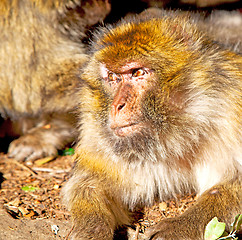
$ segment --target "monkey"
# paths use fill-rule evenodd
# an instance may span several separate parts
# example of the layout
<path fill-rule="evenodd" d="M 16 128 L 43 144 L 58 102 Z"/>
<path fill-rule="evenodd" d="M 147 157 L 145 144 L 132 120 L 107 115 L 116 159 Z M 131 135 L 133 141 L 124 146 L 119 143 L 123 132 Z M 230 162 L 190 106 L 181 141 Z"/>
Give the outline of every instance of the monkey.
<path fill-rule="evenodd" d="M 157 201 L 163 201 L 183 193 L 196 192 L 199 196 L 195 204 L 178 217 L 165 219 L 145 232 L 145 239 L 160 240 L 203 240 L 205 227 L 214 216 L 229 225 L 234 221 L 234 217 L 242 211 L 242 192 L 241 183 L 242 161 L 241 150 L 242 56 L 220 45 L 191 17 L 171 11 L 166 11 L 160 16 L 135 17 L 123 20 L 116 24 L 101 28 L 95 35 L 94 40 L 90 47 L 91 56 L 81 76 L 83 83 L 79 90 L 79 112 L 80 116 L 79 129 L 80 134 L 74 157 L 75 165 L 72 173 L 62 190 L 62 197 L 72 216 L 73 226 L 72 239 L 99 239 L 112 240 L 117 229 L 122 226 L 129 226 L 132 222 L 132 213 L 137 207 L 150 206 Z"/>
<path fill-rule="evenodd" d="M 17 138 L 10 145 L 8 151 L 9 156 L 21 161 L 28 161 L 47 156 L 55 156 L 65 145 L 74 143 L 76 135 L 75 130 L 77 119 L 75 112 L 76 104 L 76 90 L 81 82 L 77 74 L 88 58 L 82 40 L 86 37 L 85 32 L 88 28 L 104 18 L 110 10 L 110 3 L 106 0 L 101 1 L 89 0 L 78 1 L 64 0 L 2 0 L 0 4 L 0 26 L 1 30 L 0 37 L 1 44 L 0 49 L 0 112 L 3 124 L 1 128 L 1 137 L 10 136 Z"/>

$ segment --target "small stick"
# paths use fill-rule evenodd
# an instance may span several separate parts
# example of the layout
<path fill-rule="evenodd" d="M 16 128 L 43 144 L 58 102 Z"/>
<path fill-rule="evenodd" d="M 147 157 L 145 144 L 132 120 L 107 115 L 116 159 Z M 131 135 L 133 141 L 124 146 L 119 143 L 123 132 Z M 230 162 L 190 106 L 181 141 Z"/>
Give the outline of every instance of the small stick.
<path fill-rule="evenodd" d="M 36 171 L 44 172 L 57 173 L 65 173 L 70 171 L 71 169 L 72 168 L 66 169 L 56 169 L 46 168 L 34 167 L 33 170 Z"/>
<path fill-rule="evenodd" d="M 26 170 L 32 174 L 36 176 L 38 176 L 38 174 L 32 169 L 24 164 L 19 162 L 16 160 L 10 158 L 9 160 L 13 162 L 15 164 Z"/>
<path fill-rule="evenodd" d="M 64 240 L 68 240 L 68 239 L 74 228 L 74 225 L 72 225 L 72 227 L 67 235 L 64 239 Z"/>

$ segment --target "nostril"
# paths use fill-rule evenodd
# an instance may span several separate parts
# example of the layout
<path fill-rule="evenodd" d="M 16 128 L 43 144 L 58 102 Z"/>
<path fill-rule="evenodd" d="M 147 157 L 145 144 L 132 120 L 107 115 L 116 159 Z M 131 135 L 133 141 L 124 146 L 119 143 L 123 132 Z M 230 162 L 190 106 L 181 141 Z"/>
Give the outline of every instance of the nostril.
<path fill-rule="evenodd" d="M 124 108 L 125 104 L 124 102 L 123 104 L 119 104 L 117 108 L 118 112 L 119 111 L 123 108 Z"/>

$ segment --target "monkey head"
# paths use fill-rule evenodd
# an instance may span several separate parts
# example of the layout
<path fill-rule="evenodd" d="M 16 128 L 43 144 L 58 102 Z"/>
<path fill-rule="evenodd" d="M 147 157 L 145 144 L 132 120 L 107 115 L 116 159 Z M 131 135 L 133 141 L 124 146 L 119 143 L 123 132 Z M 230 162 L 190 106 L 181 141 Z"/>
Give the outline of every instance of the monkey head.
<path fill-rule="evenodd" d="M 178 24 L 177 28 L 180 32 L 175 34 L 172 28 L 162 21 L 155 19 L 122 25 L 122 23 L 116 28 L 99 33 L 97 40 L 93 48 L 94 54 L 85 72 L 82 76 L 86 83 L 86 87 L 92 89 L 92 99 L 98 101 L 94 104 L 89 102 L 86 97 L 81 100 L 83 106 L 82 113 L 88 108 L 88 104 L 96 106 L 94 109 L 88 109 L 89 113 L 92 112 L 97 124 L 101 124 L 101 133 L 117 153 L 127 153 L 127 158 L 141 155 L 146 159 L 149 152 L 157 152 L 157 156 L 162 154 L 157 150 L 163 148 L 159 146 L 164 139 L 171 142 L 173 137 L 169 138 L 172 133 L 176 131 L 179 126 L 183 121 L 187 121 L 189 117 L 185 109 L 189 99 L 186 92 L 189 90 L 184 87 L 190 76 L 189 67 L 192 57 L 192 48 L 198 48 L 199 46 L 192 43 L 186 34 L 182 35 L 184 30 Z M 198 36 L 188 36 L 194 38 L 198 38 Z M 176 40 L 180 37 L 180 41 Z M 192 26 L 185 26 L 188 28 Z"/>

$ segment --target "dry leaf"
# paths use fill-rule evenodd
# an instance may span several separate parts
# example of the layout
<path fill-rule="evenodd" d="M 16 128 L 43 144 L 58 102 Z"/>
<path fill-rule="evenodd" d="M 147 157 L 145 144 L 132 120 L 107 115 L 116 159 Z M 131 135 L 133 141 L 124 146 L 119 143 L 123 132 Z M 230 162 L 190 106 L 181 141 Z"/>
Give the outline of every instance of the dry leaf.
<path fill-rule="evenodd" d="M 42 165 L 51 161 L 57 157 L 55 156 L 51 156 L 43 158 L 37 160 L 33 163 L 36 163 L 34 164 L 38 166 L 42 166 Z"/>

